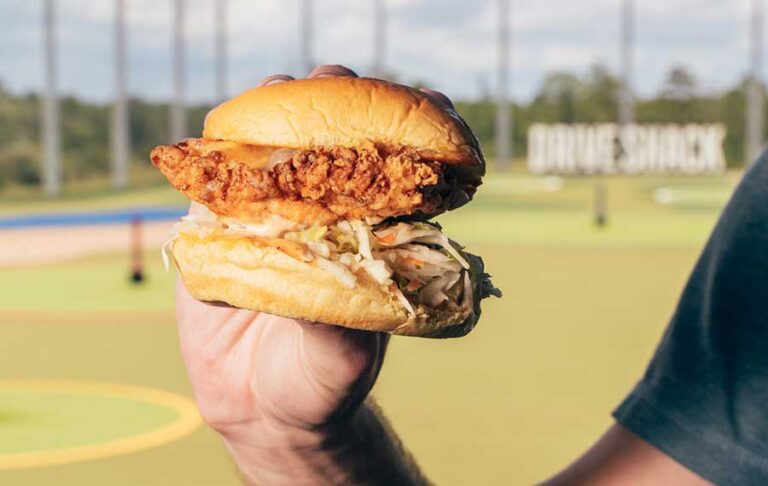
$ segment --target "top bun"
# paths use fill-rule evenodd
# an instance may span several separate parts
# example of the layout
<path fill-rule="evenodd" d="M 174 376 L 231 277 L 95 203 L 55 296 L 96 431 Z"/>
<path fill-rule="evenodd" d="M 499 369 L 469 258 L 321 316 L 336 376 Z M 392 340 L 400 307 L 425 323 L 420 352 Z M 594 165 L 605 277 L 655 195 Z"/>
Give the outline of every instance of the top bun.
<path fill-rule="evenodd" d="M 223 103 L 210 112 L 206 119 L 203 134 L 205 138 L 257 145 L 303 149 L 319 146 L 338 146 L 355 147 L 371 141 L 386 147 L 409 147 L 415 149 L 425 158 L 447 163 L 473 166 L 483 172 L 484 162 L 478 142 L 466 124 L 452 107 L 445 106 L 428 94 L 413 88 L 377 79 L 345 77 L 327 77 L 287 81 L 251 89 Z"/>

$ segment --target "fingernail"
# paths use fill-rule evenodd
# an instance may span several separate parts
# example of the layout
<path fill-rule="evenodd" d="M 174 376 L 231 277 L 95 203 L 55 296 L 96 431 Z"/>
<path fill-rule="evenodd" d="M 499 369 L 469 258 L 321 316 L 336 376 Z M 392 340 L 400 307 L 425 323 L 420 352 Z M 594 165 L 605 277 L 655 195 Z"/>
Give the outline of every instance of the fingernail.
<path fill-rule="evenodd" d="M 279 82 L 290 81 L 295 80 L 295 78 L 289 75 L 281 74 L 275 74 L 266 77 L 261 80 L 257 86 L 258 87 L 262 87 Z"/>

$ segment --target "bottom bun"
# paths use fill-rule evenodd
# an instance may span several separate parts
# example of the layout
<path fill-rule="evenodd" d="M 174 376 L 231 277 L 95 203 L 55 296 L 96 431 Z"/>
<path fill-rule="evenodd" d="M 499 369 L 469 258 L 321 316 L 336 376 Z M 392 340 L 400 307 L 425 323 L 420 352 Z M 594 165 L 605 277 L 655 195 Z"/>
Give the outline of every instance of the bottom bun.
<path fill-rule="evenodd" d="M 354 288 L 347 287 L 332 274 L 314 264 L 297 259 L 275 248 L 261 245 L 257 240 L 244 237 L 208 237 L 201 239 L 186 234 L 173 241 L 172 250 L 173 258 L 185 285 L 193 297 L 201 301 L 223 303 L 239 308 L 255 310 L 285 317 L 325 323 L 356 329 L 426 337 L 456 337 L 465 335 L 473 328 L 479 317 L 480 285 L 483 273 L 482 262 L 479 258 L 466 254 L 472 266 L 473 307 L 465 306 L 451 311 L 418 307 L 415 315 L 408 312 L 392 290 L 373 281 L 363 271 L 357 274 L 357 283 Z"/>

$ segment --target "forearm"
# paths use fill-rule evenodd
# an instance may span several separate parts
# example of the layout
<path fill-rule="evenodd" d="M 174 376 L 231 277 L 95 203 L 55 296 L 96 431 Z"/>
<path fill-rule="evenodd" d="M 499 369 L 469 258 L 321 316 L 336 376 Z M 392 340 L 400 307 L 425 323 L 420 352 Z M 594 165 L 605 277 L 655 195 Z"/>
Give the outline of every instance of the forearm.
<path fill-rule="evenodd" d="M 417 485 L 428 484 L 375 404 L 369 400 L 346 420 L 320 430 L 290 429 L 261 426 L 254 426 L 250 431 L 240 430 L 223 434 L 228 448 L 248 484 L 306 484 Z"/>
<path fill-rule="evenodd" d="M 705 486 L 709 483 L 662 452 L 616 423 L 585 454 L 556 476 L 541 484 L 541 486 L 573 486 L 577 485 L 604 486 L 631 484 L 637 486 L 665 484 L 672 484 L 682 486 Z"/>

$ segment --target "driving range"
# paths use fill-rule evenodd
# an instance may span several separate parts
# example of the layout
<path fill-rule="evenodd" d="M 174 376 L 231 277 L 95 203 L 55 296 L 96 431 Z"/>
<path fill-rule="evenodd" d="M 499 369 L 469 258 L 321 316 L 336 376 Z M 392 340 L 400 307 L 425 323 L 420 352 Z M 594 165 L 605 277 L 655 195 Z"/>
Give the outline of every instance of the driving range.
<path fill-rule="evenodd" d="M 643 372 L 706 237 L 741 174 L 736 172 L 710 177 L 616 177 L 609 180 L 609 224 L 601 229 L 592 224 L 592 179 L 536 177 L 520 172 L 502 176 L 490 175 L 472 205 L 438 219 L 448 234 L 482 256 L 505 298 L 486 300 L 480 325 L 467 338 L 443 341 L 395 337 L 374 394 L 429 477 L 438 485 L 495 484 L 530 484 L 559 469 L 587 447 L 611 423 L 610 413 Z M 177 346 L 173 310 L 173 272 L 164 272 L 157 245 L 146 248 L 146 283 L 130 284 L 127 246 L 53 263 L 36 263 L 0 269 L 0 481 L 4 485 L 91 484 L 130 485 L 188 485 L 239 484 L 235 470 L 218 438 L 197 419 Z M 159 187 L 124 193 L 71 197 L 57 203 L 21 196 L 0 204 L 0 218 L 62 211 L 77 213 L 154 205 L 177 206 L 184 202 L 173 190 Z"/>

